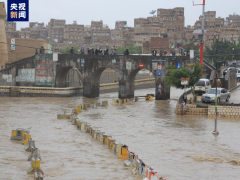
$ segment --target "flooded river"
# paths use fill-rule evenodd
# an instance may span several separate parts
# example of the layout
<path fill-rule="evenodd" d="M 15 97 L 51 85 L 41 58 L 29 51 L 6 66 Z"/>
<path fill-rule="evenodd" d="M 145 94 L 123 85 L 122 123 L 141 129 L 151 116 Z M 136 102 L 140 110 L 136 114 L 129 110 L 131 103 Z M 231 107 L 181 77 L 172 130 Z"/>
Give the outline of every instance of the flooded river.
<path fill-rule="evenodd" d="M 116 141 L 128 145 L 130 150 L 136 153 L 146 164 L 151 166 L 157 171 L 159 176 L 163 176 L 166 180 L 223 180 L 227 179 L 234 180 L 239 180 L 240 174 L 240 120 L 232 119 L 219 119 L 218 124 L 218 129 L 220 134 L 217 138 L 211 134 L 214 127 L 214 120 L 206 117 L 188 116 L 178 116 L 173 113 L 177 102 L 175 99 L 181 95 L 182 90 L 171 89 L 171 100 L 146 102 L 142 99 L 138 102 L 131 102 L 127 104 L 119 105 L 114 105 L 112 100 L 117 98 L 117 93 L 101 94 L 100 98 L 93 99 L 89 99 L 81 97 L 61 98 L 14 98 L 6 97 L 0 98 L 0 169 L 1 179 L 12 180 L 16 179 L 27 180 L 32 180 L 34 176 L 25 174 L 30 167 L 30 163 L 27 159 L 29 153 L 24 150 L 24 146 L 18 141 L 10 141 L 11 131 L 17 128 L 27 128 L 31 127 L 30 131 L 32 136 L 36 143 L 36 147 L 40 149 L 42 158 L 41 167 L 44 172 L 44 179 L 55 180 L 88 180 L 92 179 L 101 180 L 143 180 L 142 176 L 137 176 L 131 175 L 132 168 L 127 168 L 123 167 L 124 160 L 120 160 L 105 146 L 91 138 L 89 134 L 81 132 L 67 120 L 56 120 L 57 113 L 61 113 L 64 109 L 70 110 L 83 103 L 91 103 L 105 100 L 109 101 L 109 107 L 100 107 L 96 109 L 90 109 L 81 113 L 78 117 L 88 122 L 92 125 L 99 127 L 107 134 L 111 134 Z M 154 93 L 154 89 L 146 89 L 144 90 L 136 90 L 134 95 L 144 95 L 148 93 Z M 234 100 L 240 97 L 240 88 L 232 94 Z"/>

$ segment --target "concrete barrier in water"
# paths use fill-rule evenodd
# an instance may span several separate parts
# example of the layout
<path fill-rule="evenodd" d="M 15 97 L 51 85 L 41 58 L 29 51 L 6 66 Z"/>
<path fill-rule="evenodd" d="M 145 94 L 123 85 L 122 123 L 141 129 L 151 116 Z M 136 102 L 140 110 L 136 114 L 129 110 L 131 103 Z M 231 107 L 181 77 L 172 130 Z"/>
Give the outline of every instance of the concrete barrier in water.
<path fill-rule="evenodd" d="M 85 128 L 86 122 L 82 121 L 81 124 L 81 130 L 82 132 L 86 132 Z"/>
<path fill-rule="evenodd" d="M 24 138 L 21 142 L 21 144 L 26 146 L 28 143 L 28 139 L 32 138 L 31 137 L 31 135 L 26 133 L 24 134 Z"/>
<path fill-rule="evenodd" d="M 97 133 L 96 131 L 97 137 L 97 141 L 101 142 L 102 144 L 103 140 L 103 134 L 105 134 L 105 132 L 98 131 Z"/>
<path fill-rule="evenodd" d="M 28 142 L 27 146 L 25 147 L 25 151 L 31 152 L 32 150 L 36 148 L 35 145 L 35 141 L 31 139 L 29 139 Z"/>
<path fill-rule="evenodd" d="M 94 129 L 92 130 L 93 134 L 92 132 L 92 138 L 96 140 L 97 140 L 97 132 L 98 132 L 102 131 L 98 129 Z"/>
<path fill-rule="evenodd" d="M 146 168 L 145 164 L 142 163 L 142 161 L 136 158 L 135 159 L 135 167 L 132 171 L 133 174 L 136 175 L 141 175 L 139 174 L 144 175 L 145 175 L 145 166 Z"/>
<path fill-rule="evenodd" d="M 159 180 L 158 176 L 156 174 L 157 172 L 153 169 L 150 167 L 151 168 L 147 168 L 146 171 L 146 177 L 142 180 Z M 159 179 L 161 180 L 163 178 Z"/>
<path fill-rule="evenodd" d="M 90 129 L 91 125 L 90 124 L 86 124 L 85 128 L 86 126 L 86 132 L 89 133 L 90 133 Z"/>
<path fill-rule="evenodd" d="M 77 106 L 77 113 L 81 113 L 82 107 L 83 106 Z"/>
<path fill-rule="evenodd" d="M 41 172 L 35 172 L 34 175 L 34 180 L 43 180 L 43 176 Z"/>
<path fill-rule="evenodd" d="M 73 125 L 77 125 L 77 120 L 78 118 L 77 117 L 73 117 L 72 124 Z"/>
<path fill-rule="evenodd" d="M 145 97 L 145 101 L 153 101 L 153 97 L 151 96 L 149 97 Z"/>
<path fill-rule="evenodd" d="M 111 135 L 107 135 L 106 134 L 102 135 L 103 137 L 103 145 L 108 145 L 108 138 L 112 138 L 112 136 Z"/>
<path fill-rule="evenodd" d="M 128 151 L 128 146 L 127 145 L 123 145 L 121 148 L 121 156 L 120 154 L 119 159 L 127 159 Z"/>
<path fill-rule="evenodd" d="M 57 119 L 71 119 L 71 115 L 69 114 L 57 114 Z"/>
<path fill-rule="evenodd" d="M 114 153 L 114 144 L 116 140 L 112 138 L 108 138 L 109 143 L 108 144 L 109 149 L 111 149 Z"/>
<path fill-rule="evenodd" d="M 118 156 L 118 158 L 121 154 L 121 152 L 122 144 L 120 143 L 114 142 L 114 154 Z"/>
<path fill-rule="evenodd" d="M 28 161 L 29 161 L 33 158 L 40 158 L 38 159 L 42 160 L 40 154 L 40 150 L 37 148 L 33 149 L 32 149 L 31 153 L 28 157 Z"/>
<path fill-rule="evenodd" d="M 139 101 L 138 100 L 138 96 L 135 96 L 134 99 L 135 102 Z"/>
<path fill-rule="evenodd" d="M 100 128 L 98 127 L 90 127 L 90 135 L 93 136 L 93 132 L 94 130 L 98 130 Z"/>
<path fill-rule="evenodd" d="M 135 166 L 135 159 L 134 161 L 135 156 L 133 152 L 128 152 L 127 159 L 124 163 L 124 166 L 128 167 L 129 166 Z"/>
<path fill-rule="evenodd" d="M 72 112 L 74 115 L 78 115 L 77 109 L 73 109 Z"/>
<path fill-rule="evenodd" d="M 28 174 L 34 174 L 36 172 L 42 172 L 40 173 L 44 174 L 40 167 L 40 159 L 38 158 L 34 159 L 36 158 L 32 158 L 31 161 L 31 166 L 27 171 Z"/>
<path fill-rule="evenodd" d="M 102 101 L 102 105 L 103 107 L 108 105 L 108 101 Z"/>
<path fill-rule="evenodd" d="M 12 130 L 11 137 L 10 139 L 13 140 L 17 140 L 22 141 L 24 138 L 24 134 L 27 133 L 28 135 L 29 131 L 30 130 L 19 128 L 15 129 L 17 130 Z"/>

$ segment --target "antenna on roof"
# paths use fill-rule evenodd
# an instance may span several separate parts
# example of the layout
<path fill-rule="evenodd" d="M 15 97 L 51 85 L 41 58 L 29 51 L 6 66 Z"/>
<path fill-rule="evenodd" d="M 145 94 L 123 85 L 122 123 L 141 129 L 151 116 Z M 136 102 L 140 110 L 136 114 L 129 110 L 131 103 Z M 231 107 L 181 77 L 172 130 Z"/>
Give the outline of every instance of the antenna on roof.
<path fill-rule="evenodd" d="M 149 13 L 153 15 L 154 18 L 154 12 L 155 14 L 156 10 L 153 10 Z"/>

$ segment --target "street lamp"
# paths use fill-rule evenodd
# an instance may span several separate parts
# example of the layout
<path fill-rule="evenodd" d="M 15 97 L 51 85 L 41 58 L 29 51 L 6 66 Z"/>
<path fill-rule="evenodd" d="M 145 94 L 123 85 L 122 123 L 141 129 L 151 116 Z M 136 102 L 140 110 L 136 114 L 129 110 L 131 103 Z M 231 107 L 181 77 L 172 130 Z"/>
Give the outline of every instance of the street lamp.
<path fill-rule="evenodd" d="M 232 64 L 233 62 L 233 54 L 234 48 L 232 48 Z"/>
<path fill-rule="evenodd" d="M 216 38 L 217 44 L 217 50 L 216 55 L 217 53 L 216 66 L 216 76 L 215 80 L 216 82 L 215 86 L 216 85 L 215 100 L 215 127 L 213 133 L 214 134 L 218 135 L 219 133 L 217 130 L 217 118 L 218 114 L 217 109 L 217 102 L 218 104 L 217 100 L 218 102 L 217 95 L 217 70 L 218 56 L 218 47 L 219 35 L 217 32 L 215 35 L 214 33 L 214 38 Z"/>

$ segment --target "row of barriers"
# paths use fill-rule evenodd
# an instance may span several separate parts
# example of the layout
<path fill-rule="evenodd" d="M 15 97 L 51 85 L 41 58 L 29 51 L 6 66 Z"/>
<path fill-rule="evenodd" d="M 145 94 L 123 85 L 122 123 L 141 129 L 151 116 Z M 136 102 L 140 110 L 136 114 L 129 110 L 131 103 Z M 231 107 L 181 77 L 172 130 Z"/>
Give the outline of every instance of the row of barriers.
<path fill-rule="evenodd" d="M 16 140 L 21 141 L 21 144 L 25 146 L 24 150 L 31 153 L 26 160 L 31 161 L 31 167 L 27 170 L 27 174 L 34 174 L 34 180 L 43 180 L 43 174 L 44 174 L 40 167 L 40 161 L 42 160 L 40 154 L 40 150 L 35 146 L 35 142 L 32 138 L 29 129 L 25 129 L 19 128 L 15 130 L 12 130 L 11 139 L 12 140 Z"/>
<path fill-rule="evenodd" d="M 163 180 L 163 177 L 159 177 L 156 171 L 151 167 L 145 164 L 134 152 L 130 151 L 127 145 L 116 142 L 116 138 L 115 140 L 111 135 L 106 134 L 98 127 L 91 126 L 89 123 L 82 120 L 79 120 L 77 117 L 76 109 L 73 109 L 71 114 L 68 114 L 68 116 L 63 116 L 66 114 L 66 110 L 63 115 L 62 113 L 57 115 L 58 119 L 68 119 L 71 124 L 76 126 L 81 132 L 88 133 L 92 136 L 93 139 L 102 143 L 103 145 L 108 146 L 111 152 L 118 156 L 118 159 L 125 159 L 124 166 L 127 167 L 134 167 L 133 171 L 132 169 L 132 174 L 137 175 L 142 175 L 146 177 L 142 180 Z M 128 101 L 124 100 L 119 103 L 122 103 L 126 102 Z M 109 103 L 107 102 L 101 103 L 106 105 Z M 114 101 L 114 103 L 118 103 L 116 102 Z M 79 105 L 77 108 L 78 109 Z"/>

